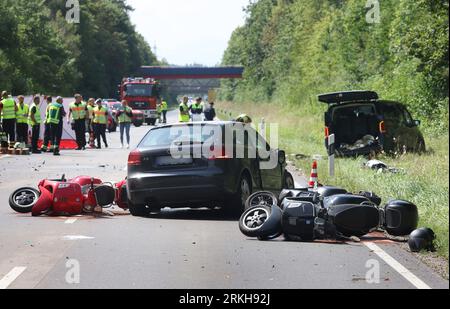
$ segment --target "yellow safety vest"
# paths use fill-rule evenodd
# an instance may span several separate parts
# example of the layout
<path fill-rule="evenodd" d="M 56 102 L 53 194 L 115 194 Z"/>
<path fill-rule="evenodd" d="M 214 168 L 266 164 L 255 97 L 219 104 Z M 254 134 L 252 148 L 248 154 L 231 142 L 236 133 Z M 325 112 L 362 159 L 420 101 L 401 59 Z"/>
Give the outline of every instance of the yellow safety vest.
<path fill-rule="evenodd" d="M 190 121 L 190 118 L 189 114 L 182 114 L 180 110 L 179 118 L 179 122 L 185 122 L 185 123 Z M 188 112 L 189 108 L 185 103 L 181 103 L 180 106 L 180 107 L 184 112 Z"/>
<path fill-rule="evenodd" d="M 81 120 L 86 118 L 86 104 L 83 102 L 79 103 L 78 106 L 75 102 L 70 105 L 70 109 L 73 121 L 74 120 Z"/>
<path fill-rule="evenodd" d="M 58 125 L 60 123 L 61 119 L 61 108 L 64 106 L 61 104 L 57 103 L 53 103 L 49 105 L 47 113 L 47 117 L 46 122 L 49 124 L 54 124 Z"/>
<path fill-rule="evenodd" d="M 162 111 L 168 111 L 168 103 L 166 101 L 162 101 L 161 106 Z"/>
<path fill-rule="evenodd" d="M 107 122 L 107 111 L 104 107 L 100 108 L 99 107 L 95 107 L 94 110 L 94 116 L 93 123 L 98 124 L 106 124 Z"/>
<path fill-rule="evenodd" d="M 2 119 L 15 119 L 16 117 L 15 105 L 15 101 L 11 98 L 6 98 L 8 99 L 3 99 L 1 102 L 3 105 L 1 116 Z"/>
<path fill-rule="evenodd" d="M 16 113 L 17 123 L 22 124 L 27 124 L 28 122 L 29 106 L 26 104 L 17 104 L 18 110 Z"/>
<path fill-rule="evenodd" d="M 28 121 L 29 125 L 33 126 L 42 124 L 41 123 L 41 115 L 39 106 L 34 103 L 33 102 L 30 108 L 29 107 Z M 34 115 L 36 122 L 33 122 L 32 118 L 31 117 L 32 111 L 35 106 L 35 111 Z"/>

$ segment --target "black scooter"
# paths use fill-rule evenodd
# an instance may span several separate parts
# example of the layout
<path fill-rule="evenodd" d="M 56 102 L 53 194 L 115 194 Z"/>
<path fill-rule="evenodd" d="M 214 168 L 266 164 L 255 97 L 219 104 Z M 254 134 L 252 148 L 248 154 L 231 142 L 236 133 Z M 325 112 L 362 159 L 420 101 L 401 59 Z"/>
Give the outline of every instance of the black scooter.
<path fill-rule="evenodd" d="M 286 240 L 305 241 L 312 241 L 318 239 L 355 239 L 377 230 L 383 230 L 393 236 L 401 236 L 408 235 L 417 228 L 419 218 L 417 206 L 409 202 L 400 200 L 389 201 L 384 207 L 380 207 L 381 199 L 376 194 L 369 192 L 361 192 L 357 194 L 352 194 L 341 188 L 331 187 L 321 187 L 316 192 L 306 188 L 283 190 L 278 198 L 270 192 L 258 192 L 249 197 L 246 204 L 246 210 L 240 219 L 239 226 L 242 233 L 249 237 L 256 237 L 261 240 L 268 240 L 276 238 L 284 234 Z"/>

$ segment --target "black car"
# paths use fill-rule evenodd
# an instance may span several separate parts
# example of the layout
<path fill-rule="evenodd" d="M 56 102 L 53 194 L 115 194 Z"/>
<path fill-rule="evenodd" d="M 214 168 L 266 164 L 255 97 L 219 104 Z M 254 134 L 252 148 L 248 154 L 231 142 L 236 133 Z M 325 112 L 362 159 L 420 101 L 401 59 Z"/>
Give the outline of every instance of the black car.
<path fill-rule="evenodd" d="M 380 100 L 378 94 L 372 91 L 351 91 L 319 95 L 319 101 L 329 105 L 325 118 L 326 147 L 328 148 L 328 138 L 331 134 L 335 134 L 335 146 L 336 154 L 342 156 L 351 156 L 366 155 L 383 151 L 389 154 L 401 153 L 405 151 L 422 153 L 426 150 L 424 138 L 419 129 L 420 121 L 414 120 L 405 106 L 399 102 Z"/>
<path fill-rule="evenodd" d="M 220 207 L 231 214 L 241 214 L 246 200 L 254 190 L 265 190 L 279 194 L 282 188 L 294 188 L 294 181 L 291 174 L 286 171 L 286 155 L 284 151 L 271 149 L 267 142 L 252 128 L 233 122 L 200 122 L 196 123 L 167 125 L 151 129 L 136 148 L 129 156 L 127 189 L 131 213 L 135 216 L 145 216 L 151 213 L 158 213 L 163 207 L 180 208 Z M 176 157 L 171 150 L 184 148 L 186 152 L 184 157 Z M 225 149 L 226 141 L 231 141 L 225 136 L 231 136 L 233 147 L 231 154 Z M 270 169 L 260 167 L 272 162 Z M 214 146 L 209 144 L 212 139 L 216 142 Z M 205 148 L 209 149 L 209 153 L 201 152 Z M 220 135 L 213 134 L 212 131 L 221 132 Z M 271 154 L 270 158 L 260 153 Z M 254 156 L 250 153 L 259 154 Z"/>

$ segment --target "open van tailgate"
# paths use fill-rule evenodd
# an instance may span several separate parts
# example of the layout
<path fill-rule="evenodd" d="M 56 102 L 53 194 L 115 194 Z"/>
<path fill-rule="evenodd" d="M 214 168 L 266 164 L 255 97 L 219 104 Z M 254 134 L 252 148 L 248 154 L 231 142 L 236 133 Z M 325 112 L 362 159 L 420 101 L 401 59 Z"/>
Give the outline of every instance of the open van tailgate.
<path fill-rule="evenodd" d="M 353 102 L 369 102 L 380 99 L 377 93 L 373 91 L 350 91 L 348 92 L 339 92 L 319 95 L 318 97 L 320 102 L 330 104 L 337 104 Z"/>

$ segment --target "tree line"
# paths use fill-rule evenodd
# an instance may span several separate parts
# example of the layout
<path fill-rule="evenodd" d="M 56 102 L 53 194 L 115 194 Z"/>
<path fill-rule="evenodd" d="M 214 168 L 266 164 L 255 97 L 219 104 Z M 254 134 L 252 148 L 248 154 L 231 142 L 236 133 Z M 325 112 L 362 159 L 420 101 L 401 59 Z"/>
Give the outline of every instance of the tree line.
<path fill-rule="evenodd" d="M 67 22 L 66 0 L 1 0 L 0 5 L 0 88 L 16 94 L 25 94 L 38 93 L 69 96 L 79 92 L 86 96 L 101 97 L 117 97 L 117 87 L 122 77 L 137 75 L 141 65 L 156 65 L 158 61 L 148 44 L 136 30 L 130 19 L 129 12 L 133 9 L 123 0 L 98 0 L 80 1 L 80 14 L 79 23 Z"/>
<path fill-rule="evenodd" d="M 223 65 L 242 65 L 246 68 L 244 80 L 223 82 L 221 95 L 224 100 L 235 100 L 272 101 L 295 106 L 299 104 L 317 103 L 316 94 L 326 92 L 355 89 L 369 89 L 378 91 L 383 98 L 401 101 L 408 105 L 415 115 L 422 118 L 429 127 L 448 127 L 449 56 L 448 47 L 449 24 L 448 19 L 449 0 L 381 0 L 377 1 L 355 0 L 254 0 L 246 7 L 247 18 L 245 24 L 234 31 L 223 57 Z M 379 4 L 379 19 L 370 18 L 376 8 L 373 3 Z"/>

